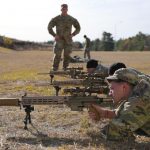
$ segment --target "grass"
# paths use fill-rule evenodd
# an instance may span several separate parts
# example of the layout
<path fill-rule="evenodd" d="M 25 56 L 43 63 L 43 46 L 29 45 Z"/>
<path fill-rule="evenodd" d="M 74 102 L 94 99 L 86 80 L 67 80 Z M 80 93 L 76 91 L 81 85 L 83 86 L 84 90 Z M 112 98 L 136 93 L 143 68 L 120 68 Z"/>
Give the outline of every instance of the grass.
<path fill-rule="evenodd" d="M 139 150 L 143 149 L 150 148 L 150 139 L 141 136 L 136 138 L 136 142 L 131 146 L 127 143 L 107 142 L 101 139 L 99 132 L 100 128 L 106 123 L 105 119 L 98 123 L 94 123 L 89 120 L 88 116 L 87 111 L 79 112 L 70 111 L 70 108 L 63 105 L 60 106 L 53 105 L 49 106 L 35 106 L 35 111 L 32 112 L 31 116 L 33 124 L 28 126 L 30 128 L 27 131 L 23 130 L 23 120 L 25 116 L 24 109 L 21 110 L 17 107 L 0 107 L 0 149 L 23 150 L 27 149 L 30 150 L 49 150 L 53 149 L 60 150 L 78 150 L 82 149 L 87 150 L 120 150 L 120 146 L 122 150 L 130 149 L 134 149 Z M 2 49 L 0 46 L 0 95 L 3 97 L 17 97 L 21 96 L 21 91 L 26 91 L 28 95 L 55 95 L 54 87 L 48 86 L 37 86 L 36 83 L 45 82 L 50 80 L 48 75 L 37 75 L 37 73 L 44 72 L 48 72 L 52 65 L 51 62 L 53 54 L 51 51 L 24 51 L 20 52 L 14 51 L 7 49 Z M 91 52 L 92 58 L 100 60 L 102 64 L 108 66 L 113 63 L 118 61 L 123 62 L 128 66 L 138 69 L 145 73 L 150 74 L 150 65 L 149 52 Z M 86 71 L 85 63 L 77 64 L 70 64 L 75 67 L 83 66 Z M 73 55 L 78 55 L 82 57 L 84 52 L 79 51 L 77 52 L 73 52 Z M 65 80 L 64 77 L 55 76 L 55 80 Z M 60 68 L 63 66 L 61 61 Z M 64 94 L 61 91 L 60 94 Z"/>
<path fill-rule="evenodd" d="M 11 52 L 12 50 L 8 48 L 0 47 L 0 52 L 6 52 L 4 53 L 8 52 Z"/>
<path fill-rule="evenodd" d="M 5 87 L 0 85 L 0 91 L 1 93 L 7 90 L 8 93 L 8 91 L 11 92 L 24 91 L 28 91 L 30 93 L 40 94 L 39 93 L 42 95 L 54 95 L 54 89 L 53 91 L 51 86 L 51 88 L 47 86 L 38 86 L 34 83 L 37 83 L 42 80 L 44 80 L 44 79 L 49 81 L 49 77 L 43 76 L 38 76 L 37 73 L 39 73 L 35 70 L 20 70 L 16 71 L 12 71 L 4 73 L 1 74 L 0 82 L 3 83 L 9 83 L 9 86 L 14 86 L 10 88 L 6 85 Z"/>
<path fill-rule="evenodd" d="M 25 80 L 38 80 L 37 73 L 37 71 L 31 70 L 20 70 L 16 71 L 12 71 L 4 73 L 1 74 L 0 82 L 1 81 L 10 81 Z"/>

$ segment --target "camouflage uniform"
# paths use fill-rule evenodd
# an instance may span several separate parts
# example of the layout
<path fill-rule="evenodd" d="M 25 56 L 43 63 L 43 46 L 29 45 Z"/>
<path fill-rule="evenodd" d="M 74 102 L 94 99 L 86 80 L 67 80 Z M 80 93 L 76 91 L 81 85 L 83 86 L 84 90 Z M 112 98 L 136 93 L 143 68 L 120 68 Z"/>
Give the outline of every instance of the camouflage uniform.
<path fill-rule="evenodd" d="M 115 77 L 131 84 L 136 83 L 136 87 L 135 85 L 131 95 L 127 100 L 123 100 L 115 111 L 117 117 L 114 118 L 107 127 L 106 133 L 107 137 L 107 139 L 112 140 L 117 140 L 130 139 L 130 137 L 133 137 L 133 132 L 139 129 L 141 129 L 146 134 L 149 136 L 150 136 L 150 85 L 147 81 L 143 79 L 139 81 L 139 77 L 138 77 L 137 73 L 130 69 L 118 69 L 113 76 L 107 77 L 107 80 L 111 80 L 109 79 L 115 80 Z"/>
<path fill-rule="evenodd" d="M 106 78 L 108 75 L 108 70 L 109 68 L 100 64 L 96 67 L 96 71 L 95 69 L 94 73 L 103 73 Z"/>
<path fill-rule="evenodd" d="M 90 39 L 87 37 L 85 37 L 85 42 L 84 53 L 84 57 L 85 59 L 87 54 L 88 59 L 91 59 L 90 53 L 91 43 Z"/>
<path fill-rule="evenodd" d="M 149 82 L 150 84 L 150 75 L 145 74 L 136 70 L 132 68 L 138 75 L 139 76 L 139 80 L 143 79 Z"/>
<path fill-rule="evenodd" d="M 55 42 L 54 47 L 54 53 L 53 64 L 53 68 L 58 69 L 61 58 L 61 54 L 63 49 L 64 49 L 64 55 L 63 68 L 67 68 L 69 64 L 70 56 L 70 54 L 72 50 L 72 40 L 71 35 L 75 36 L 77 34 L 80 32 L 80 27 L 79 23 L 76 19 L 69 15 L 64 16 L 62 15 L 58 15 L 49 22 L 48 26 L 48 30 L 51 35 L 55 37 L 57 34 L 60 38 L 59 40 Z M 71 34 L 72 26 L 76 27 L 75 28 L 75 31 L 72 33 Z M 56 34 L 53 30 L 54 27 L 56 27 Z"/>

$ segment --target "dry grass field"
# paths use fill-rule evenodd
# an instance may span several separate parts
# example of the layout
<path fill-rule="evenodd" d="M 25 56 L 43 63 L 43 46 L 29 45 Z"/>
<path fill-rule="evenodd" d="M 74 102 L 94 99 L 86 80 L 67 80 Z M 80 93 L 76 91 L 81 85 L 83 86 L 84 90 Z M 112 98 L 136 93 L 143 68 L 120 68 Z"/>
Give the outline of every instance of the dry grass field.
<path fill-rule="evenodd" d="M 25 116 L 25 112 L 18 107 L 4 107 L 0 106 L 0 149 L 5 150 L 82 150 L 129 150 L 127 149 L 136 150 L 150 150 L 150 138 L 143 136 L 136 136 L 135 142 L 114 142 L 106 141 L 102 139 L 99 133 L 100 129 L 108 122 L 105 120 L 103 120 L 98 123 L 93 123 L 88 117 L 87 111 L 81 112 L 74 112 L 65 106 L 36 106 L 34 111 L 31 114 L 32 120 L 32 124 L 28 126 L 29 130 L 24 130 L 23 120 Z M 42 72 L 49 72 L 51 66 L 53 53 L 50 51 L 13 51 L 8 49 L 0 48 L 0 97 L 21 97 L 25 91 L 29 95 L 54 95 L 55 93 L 54 89 L 49 86 L 42 87 L 35 84 L 45 82 L 49 82 L 49 75 L 37 75 L 37 73 Z M 150 74 L 150 52 L 92 52 L 92 58 L 99 60 L 102 64 L 108 66 L 112 63 L 120 61 L 120 62 L 124 62 L 127 66 L 132 67 L 141 71 L 147 74 Z M 83 56 L 83 51 L 76 51 L 78 52 L 73 52 L 72 56 L 76 55 Z M 80 64 L 76 63 L 74 64 L 70 64 L 70 66 L 83 66 L 85 69 L 85 63 Z M 56 77 L 57 80 L 63 77 Z"/>

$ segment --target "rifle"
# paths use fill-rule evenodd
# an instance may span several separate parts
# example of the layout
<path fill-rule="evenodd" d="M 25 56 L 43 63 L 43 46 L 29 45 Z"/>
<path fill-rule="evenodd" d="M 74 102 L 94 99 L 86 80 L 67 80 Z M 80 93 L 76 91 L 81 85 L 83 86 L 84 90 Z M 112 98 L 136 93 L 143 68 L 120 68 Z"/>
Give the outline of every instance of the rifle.
<path fill-rule="evenodd" d="M 58 93 L 61 88 L 61 86 L 75 85 L 76 86 L 84 86 L 84 88 L 81 88 L 77 87 L 74 89 L 73 89 L 68 90 L 70 89 L 65 90 L 64 88 L 64 92 L 68 92 L 69 94 L 69 91 L 71 95 L 73 94 L 78 95 L 76 94 L 85 95 L 85 93 L 88 93 L 90 95 L 93 93 L 99 93 L 108 94 L 108 87 L 104 80 L 104 79 L 101 78 L 89 77 L 85 79 L 74 79 L 62 81 L 53 81 L 53 85 L 56 91 L 56 95 L 58 96 Z"/>
<path fill-rule="evenodd" d="M 113 101 L 109 98 L 105 98 L 94 96 L 49 96 L 31 97 L 27 97 L 26 95 L 19 98 L 0 98 L 0 106 L 20 106 L 21 109 L 22 107 L 25 109 L 26 115 L 24 121 L 24 125 L 25 123 L 24 129 L 28 129 L 27 126 L 28 123 L 32 124 L 31 123 L 31 116 L 30 114 L 33 110 L 34 112 L 34 106 L 31 105 L 60 105 L 64 104 L 71 108 L 72 111 L 83 111 L 83 108 L 88 108 L 91 103 L 100 104 L 103 102 L 111 102 Z"/>
<path fill-rule="evenodd" d="M 105 79 L 99 78 L 94 78 L 96 77 L 92 78 L 88 77 L 90 78 L 80 79 L 74 79 L 62 81 L 53 81 L 53 86 L 58 86 L 73 85 L 81 85 L 86 87 L 95 86 L 107 85 L 104 80 Z"/>
<path fill-rule="evenodd" d="M 90 94 L 90 97 L 92 93 L 101 94 L 106 94 L 107 95 L 109 90 L 107 86 L 100 86 L 98 87 L 90 87 L 84 88 L 86 87 L 81 88 L 79 87 L 71 88 L 67 88 L 63 89 L 63 92 L 66 94 L 70 93 L 68 94 L 72 95 L 78 95 L 76 96 L 80 95 L 85 96 L 89 96 Z"/>
<path fill-rule="evenodd" d="M 38 75 L 43 75 L 48 74 L 49 75 L 51 79 L 51 84 L 52 82 L 55 74 L 56 75 L 68 75 L 72 78 L 76 78 L 77 75 L 82 73 L 81 69 L 82 71 L 83 69 L 83 67 L 72 67 L 70 68 L 66 68 L 66 70 L 52 71 L 51 71 L 48 73 L 38 73 Z"/>
<path fill-rule="evenodd" d="M 81 74 L 78 74 L 76 78 L 79 79 L 92 78 L 100 78 L 105 79 L 106 75 L 102 72 L 89 74 L 89 73 L 82 72 Z"/>

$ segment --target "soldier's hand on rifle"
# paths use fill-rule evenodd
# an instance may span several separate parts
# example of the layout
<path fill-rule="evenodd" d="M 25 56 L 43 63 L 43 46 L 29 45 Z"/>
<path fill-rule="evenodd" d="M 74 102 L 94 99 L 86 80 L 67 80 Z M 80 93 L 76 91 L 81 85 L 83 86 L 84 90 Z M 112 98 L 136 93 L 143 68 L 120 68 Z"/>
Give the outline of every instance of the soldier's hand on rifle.
<path fill-rule="evenodd" d="M 91 119 L 97 122 L 98 121 L 99 121 L 101 117 L 99 111 L 97 110 L 97 106 L 93 104 L 92 103 L 89 107 L 89 108 L 88 112 Z"/>
<path fill-rule="evenodd" d="M 107 118 L 111 119 L 115 117 L 116 117 L 116 115 L 114 111 L 112 110 L 107 109 L 102 107 L 98 105 L 92 104 L 89 108 L 89 115 L 92 120 L 98 121 L 103 118 Z"/>

